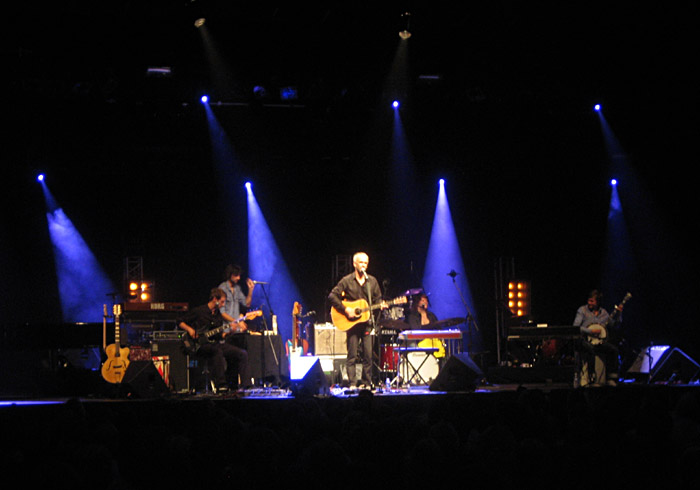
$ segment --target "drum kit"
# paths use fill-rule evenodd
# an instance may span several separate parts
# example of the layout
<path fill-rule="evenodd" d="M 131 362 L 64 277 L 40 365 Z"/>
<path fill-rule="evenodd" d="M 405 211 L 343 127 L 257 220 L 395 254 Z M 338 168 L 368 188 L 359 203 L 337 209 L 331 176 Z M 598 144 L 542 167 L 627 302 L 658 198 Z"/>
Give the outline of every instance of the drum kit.
<path fill-rule="evenodd" d="M 408 382 L 418 385 L 431 383 L 438 375 L 440 368 L 440 363 L 445 359 L 447 351 L 444 338 L 425 338 L 421 340 L 413 340 L 401 339 L 401 333 L 411 328 L 406 320 L 403 307 L 393 307 L 384 311 L 378 322 L 379 326 L 379 342 L 380 350 L 379 363 L 380 379 L 389 379 L 391 384 L 402 382 Z M 458 317 L 432 322 L 420 327 L 426 331 L 444 330 L 462 323 L 466 320 Z M 407 290 L 405 295 L 411 297 L 422 293 L 422 289 Z"/>

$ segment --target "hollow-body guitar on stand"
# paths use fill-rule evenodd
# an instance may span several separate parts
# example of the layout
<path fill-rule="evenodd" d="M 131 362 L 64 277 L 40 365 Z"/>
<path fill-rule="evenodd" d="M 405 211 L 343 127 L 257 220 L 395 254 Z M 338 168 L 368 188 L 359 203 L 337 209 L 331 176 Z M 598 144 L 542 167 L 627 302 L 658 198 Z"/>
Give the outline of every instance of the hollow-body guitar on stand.
<path fill-rule="evenodd" d="M 378 303 L 370 307 L 366 300 L 360 299 L 352 301 L 344 300 L 342 302 L 345 307 L 353 308 L 355 315 L 353 318 L 348 318 L 344 313 L 332 308 L 330 312 L 333 325 L 338 329 L 342 331 L 347 331 L 357 324 L 369 321 L 371 312 L 373 310 L 382 308 L 384 305 L 389 306 L 407 303 L 407 296 L 400 296 L 390 301 Z"/>
<path fill-rule="evenodd" d="M 114 343 L 105 347 L 106 360 L 103 364 L 101 370 L 101 374 L 106 381 L 114 384 L 121 383 L 129 365 L 129 360 L 128 358 L 130 350 L 128 347 L 121 347 L 120 340 L 120 319 L 122 312 L 120 303 L 113 306 L 113 311 L 115 322 L 115 326 Z"/>

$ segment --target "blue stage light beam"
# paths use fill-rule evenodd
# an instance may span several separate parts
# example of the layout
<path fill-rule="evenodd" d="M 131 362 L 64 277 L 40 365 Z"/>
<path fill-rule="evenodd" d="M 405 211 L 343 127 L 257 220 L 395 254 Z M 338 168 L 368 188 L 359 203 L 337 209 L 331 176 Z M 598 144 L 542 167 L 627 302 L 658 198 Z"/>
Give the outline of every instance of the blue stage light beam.
<path fill-rule="evenodd" d="M 602 286 L 607 298 L 613 301 L 619 301 L 630 288 L 634 287 L 636 280 L 636 268 L 634 257 L 635 256 L 624 215 L 621 201 L 619 195 L 617 182 L 611 183 L 611 195 L 608 214 L 606 244 L 606 256 L 603 266 L 602 275 L 603 279 Z"/>
<path fill-rule="evenodd" d="M 269 306 L 278 319 L 278 329 L 283 339 L 290 339 L 292 334 L 292 314 L 295 301 L 305 304 L 297 286 L 292 278 L 284 259 L 269 228 L 252 190 L 252 185 L 246 184 L 248 208 L 248 250 L 250 277 L 258 281 L 270 283 L 257 286 L 254 293 L 253 302 L 254 306 L 262 304 L 265 311 Z"/>
<path fill-rule="evenodd" d="M 242 195 L 234 189 L 240 189 L 241 178 L 240 174 L 239 159 L 224 128 L 219 122 L 210 104 L 203 104 L 207 118 L 213 162 L 216 174 L 218 204 L 223 216 L 223 233 L 227 242 L 231 244 L 229 249 L 235 256 L 237 251 L 245 246 L 244 232 L 234 223 L 242 223 L 245 219 L 244 203 Z"/>
<path fill-rule="evenodd" d="M 423 280 L 423 287 L 430 295 L 431 308 L 439 319 L 445 319 L 459 317 L 465 318 L 470 314 L 474 315 L 478 327 L 477 313 L 473 306 L 473 301 L 456 234 L 445 189 L 445 183 L 441 179 L 434 216 Z M 465 332 L 465 343 L 469 352 L 476 352 L 481 350 L 481 333 L 475 328 L 467 329 L 466 324 L 461 327 Z"/>
<path fill-rule="evenodd" d="M 82 322 L 101 322 L 103 315 L 103 305 L 109 299 L 107 295 L 117 290 L 78 231 L 51 194 L 45 182 L 42 183 L 47 209 L 47 218 L 50 237 L 53 247 L 63 321 L 71 323 Z"/>

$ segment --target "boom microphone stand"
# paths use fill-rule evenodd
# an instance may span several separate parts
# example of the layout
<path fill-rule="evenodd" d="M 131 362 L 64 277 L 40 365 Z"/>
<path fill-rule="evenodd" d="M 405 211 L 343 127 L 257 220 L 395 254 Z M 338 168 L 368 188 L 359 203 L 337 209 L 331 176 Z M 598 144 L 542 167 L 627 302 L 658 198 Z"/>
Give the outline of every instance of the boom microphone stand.
<path fill-rule="evenodd" d="M 458 292 L 462 302 L 467 312 L 468 345 L 467 348 L 468 352 L 466 353 L 471 354 L 472 342 L 472 325 L 478 333 L 480 331 L 475 319 L 459 287 L 456 283 L 455 279 L 458 274 L 453 268 L 447 275 L 451 277 L 454 285 Z"/>

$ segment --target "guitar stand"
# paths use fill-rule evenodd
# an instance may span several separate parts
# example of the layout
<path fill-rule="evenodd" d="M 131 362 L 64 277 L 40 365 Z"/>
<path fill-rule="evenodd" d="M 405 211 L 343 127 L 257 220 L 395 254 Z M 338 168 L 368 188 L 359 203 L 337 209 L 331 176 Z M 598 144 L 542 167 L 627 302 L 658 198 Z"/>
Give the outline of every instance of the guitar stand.
<path fill-rule="evenodd" d="M 427 381 L 423 378 L 419 372 L 422 367 L 428 358 L 438 352 L 438 348 L 403 347 L 402 347 L 398 349 L 401 356 L 404 361 L 401 365 L 406 367 L 402 371 L 404 383 L 410 384 L 417 376 L 422 384 L 427 384 Z M 421 352 L 427 354 L 417 367 L 413 366 L 408 357 L 408 354 L 413 353 L 419 353 Z M 413 374 L 406 380 L 409 366 L 413 370 Z"/>

